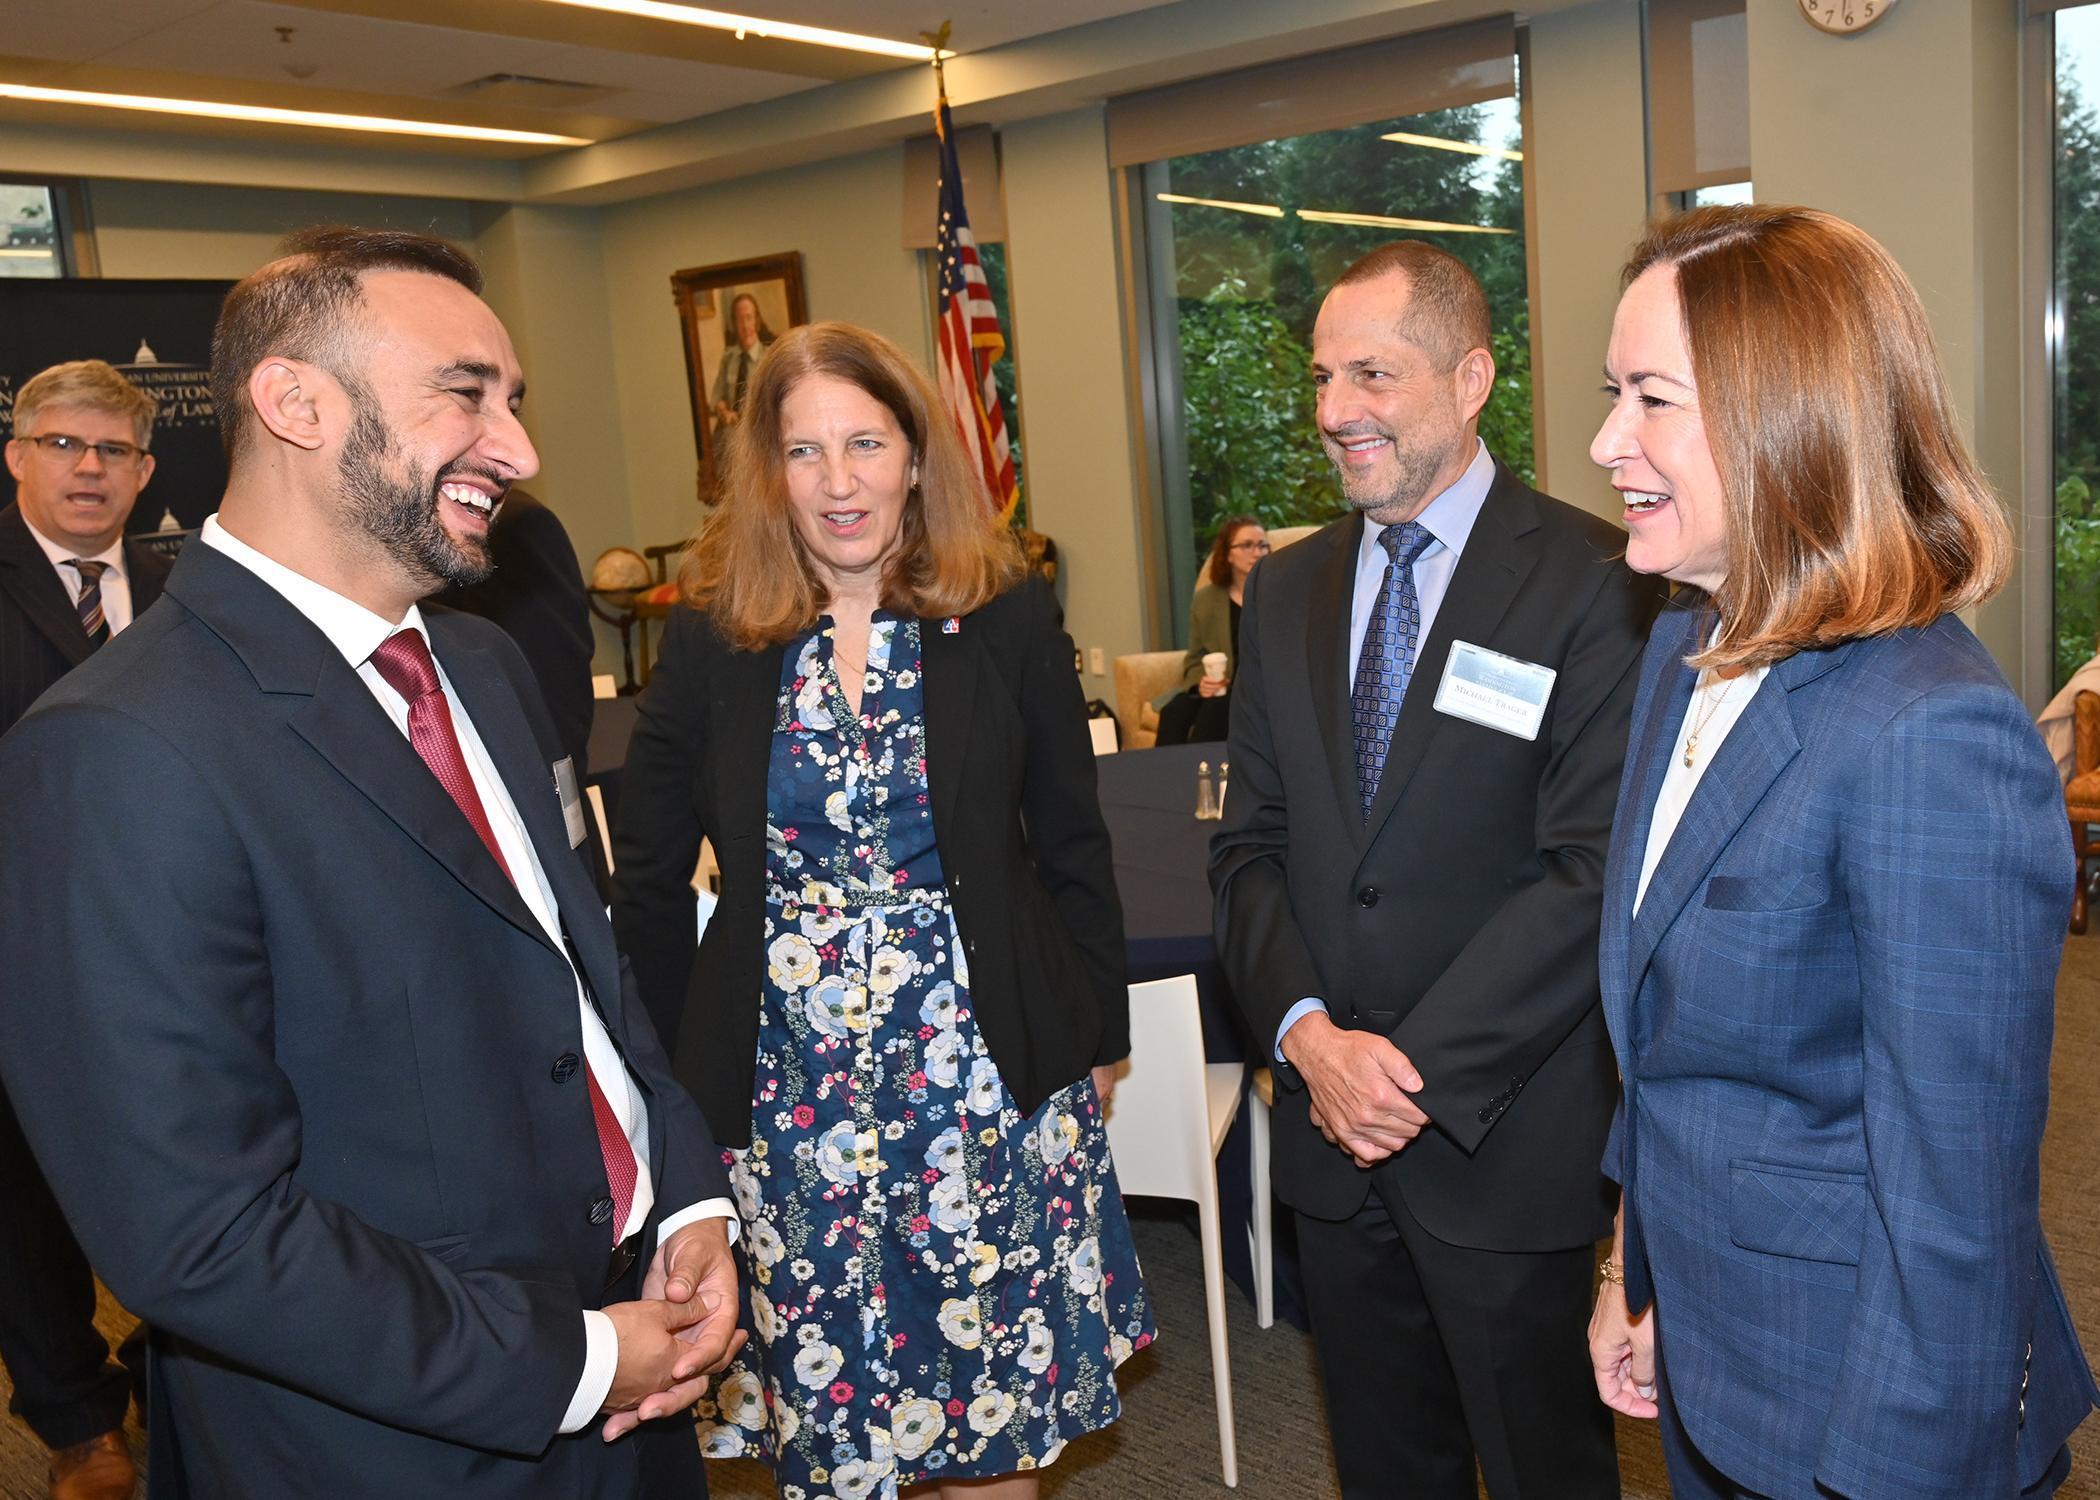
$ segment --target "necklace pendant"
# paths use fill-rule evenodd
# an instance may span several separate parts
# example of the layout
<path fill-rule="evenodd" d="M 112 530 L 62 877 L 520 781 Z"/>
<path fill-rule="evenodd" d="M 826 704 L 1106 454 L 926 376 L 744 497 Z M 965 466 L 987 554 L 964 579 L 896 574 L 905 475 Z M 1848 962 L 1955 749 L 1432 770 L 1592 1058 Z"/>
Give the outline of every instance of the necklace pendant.
<path fill-rule="evenodd" d="M 1696 736 L 1687 739 L 1683 759 L 1683 765 L 1687 768 L 1693 767 L 1698 742 Z"/>

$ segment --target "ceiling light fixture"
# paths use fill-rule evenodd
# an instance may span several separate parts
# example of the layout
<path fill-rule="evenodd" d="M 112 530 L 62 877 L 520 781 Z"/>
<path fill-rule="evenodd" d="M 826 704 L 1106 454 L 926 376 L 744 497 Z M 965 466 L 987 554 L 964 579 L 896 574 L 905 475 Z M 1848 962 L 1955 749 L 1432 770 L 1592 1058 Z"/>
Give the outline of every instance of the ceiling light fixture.
<path fill-rule="evenodd" d="M 0 98 L 45 103 L 359 132 L 404 135 L 520 145 L 579 146 L 594 144 L 587 138 L 533 131 L 264 106 L 64 89 L 0 82 Z"/>
<path fill-rule="evenodd" d="M 1352 226 L 1392 228 L 1431 232 L 1511 235 L 1517 233 L 1514 229 L 1491 226 L 1455 223 L 1370 214 L 1298 209 L 1297 216 L 1308 221 Z"/>
<path fill-rule="evenodd" d="M 1225 200 L 1217 200 L 1163 192 L 1155 194 L 1157 201 L 1173 204 L 1209 207 L 1276 219 L 1284 218 L 1284 210 L 1278 206 Z"/>
<path fill-rule="evenodd" d="M 544 0 L 549 3 L 727 31 L 741 41 L 748 35 L 848 50 L 918 62 L 932 62 L 936 51 L 927 45 L 748 16 L 660 0 Z M 944 51 L 943 57 L 955 55 Z"/>
<path fill-rule="evenodd" d="M 1484 157 L 1493 157 L 1520 163 L 1524 158 L 1521 150 L 1501 148 L 1405 132 L 1390 132 L 1380 137 L 1387 141 Z"/>

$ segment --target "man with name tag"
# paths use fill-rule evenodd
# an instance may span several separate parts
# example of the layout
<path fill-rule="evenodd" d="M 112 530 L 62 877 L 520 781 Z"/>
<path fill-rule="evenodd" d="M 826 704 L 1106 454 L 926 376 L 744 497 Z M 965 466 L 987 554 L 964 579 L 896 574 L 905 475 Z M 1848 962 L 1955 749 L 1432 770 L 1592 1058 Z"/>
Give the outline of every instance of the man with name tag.
<path fill-rule="evenodd" d="M 523 657 L 495 625 L 416 601 L 487 573 L 489 518 L 538 462 L 519 420 L 524 379 L 472 261 L 452 246 L 409 233 L 338 228 L 307 231 L 230 293 L 214 334 L 212 382 L 230 460 L 224 499 L 170 574 L 161 602 L 45 696 L 0 744 L 1 1074 L 58 1199 L 112 1290 L 151 1324 L 149 1483 L 155 1495 L 469 1497 L 705 1495 L 696 1442 L 683 1412 L 740 1341 L 724 1169 L 699 1111 L 676 1083 L 626 973 L 584 862 L 575 782 Z"/>
<path fill-rule="evenodd" d="M 1343 1495 L 1474 1500 L 1476 1462 L 1494 1500 L 1600 1500 L 1620 1494 L 1611 1424 L 1597 1418 L 1586 1345 L 1595 1242 L 1611 1231 L 1610 1198 L 1598 1165 L 1617 1085 L 1599 1005 L 1596 950 L 1604 859 L 1628 730 L 1636 664 L 1662 592 L 1619 562 L 1624 535 L 1604 521 L 1529 489 L 1487 452 L 1476 425 L 1496 382 L 1487 305 L 1477 281 L 1455 257 L 1416 241 L 1376 249 L 1346 271 L 1325 299 L 1313 336 L 1317 419 L 1352 513 L 1271 559 L 1249 579 L 1230 732 L 1233 786 L 1210 856 L 1218 947 L 1235 997 L 1255 1034 L 1273 1047 L 1278 1082 L 1274 1182 L 1293 1209 Z"/>

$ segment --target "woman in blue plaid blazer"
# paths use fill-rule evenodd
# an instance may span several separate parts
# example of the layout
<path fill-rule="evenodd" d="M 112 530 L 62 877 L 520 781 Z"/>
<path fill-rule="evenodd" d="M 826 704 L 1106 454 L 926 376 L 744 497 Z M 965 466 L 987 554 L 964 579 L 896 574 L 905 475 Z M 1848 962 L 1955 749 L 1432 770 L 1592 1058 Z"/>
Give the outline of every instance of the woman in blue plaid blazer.
<path fill-rule="evenodd" d="M 2074 875 L 2054 768 L 2015 695 L 1957 613 L 1994 593 L 2009 567 L 2011 540 L 1995 500 L 1957 435 L 1922 307 L 1894 260 L 1855 226 L 1814 211 L 1753 205 L 1701 210 L 1651 228 L 1629 261 L 1607 361 L 1611 411 L 1591 450 L 1625 498 L 1629 565 L 1691 586 L 1656 625 L 1642 668 L 1607 875 L 1599 963 L 1624 1093 L 1603 1166 L 1622 1187 L 1621 1221 L 1590 1332 L 1601 1397 L 1627 1415 L 1659 1418 L 1675 1495 L 1783 1500 L 1984 1500 L 2054 1492 L 2069 1467 L 2064 1439 L 2099 1399 L 2039 1227 L 2039 1171 L 2058 963 Z"/>

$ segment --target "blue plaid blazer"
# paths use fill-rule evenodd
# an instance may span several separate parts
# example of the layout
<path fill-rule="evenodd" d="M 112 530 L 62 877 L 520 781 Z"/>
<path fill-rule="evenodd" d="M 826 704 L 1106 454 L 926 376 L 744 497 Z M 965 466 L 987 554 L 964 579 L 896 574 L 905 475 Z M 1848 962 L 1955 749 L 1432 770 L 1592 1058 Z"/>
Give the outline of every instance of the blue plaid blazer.
<path fill-rule="evenodd" d="M 1697 606 L 1663 614 L 1644 657 L 1606 878 L 1600 962 L 1605 1011 L 1624 1086 L 1603 1167 L 1624 1189 L 1628 1293 L 1636 1309 L 1653 1300 L 1666 1379 L 1687 1433 L 1736 1483 L 1773 1496 L 1817 1495 L 1816 1482 L 1852 1500 L 1995 1500 L 2041 1480 L 2067 1436 L 2098 1400 L 2039 1225 L 2038 1183 L 2058 966 L 2074 876 L 2060 790 L 2049 755 L 1990 657 L 1960 620 L 1794 656 L 1775 666 L 1709 765 L 1634 914 L 1634 899 L 1655 801 L 1696 679 L 1684 665 L 1713 618 Z"/>

